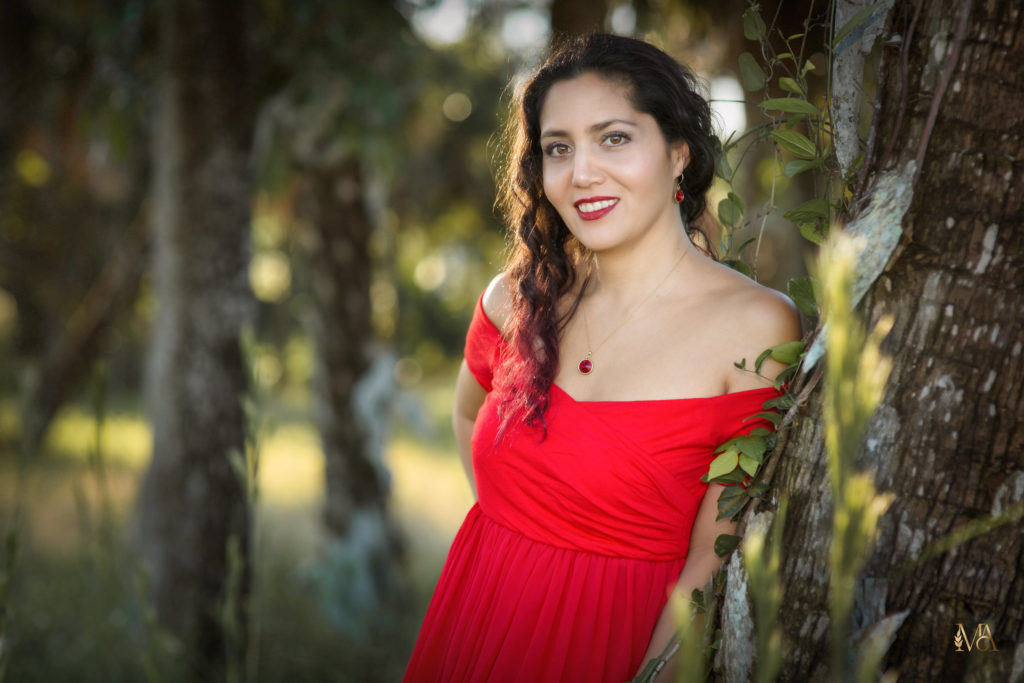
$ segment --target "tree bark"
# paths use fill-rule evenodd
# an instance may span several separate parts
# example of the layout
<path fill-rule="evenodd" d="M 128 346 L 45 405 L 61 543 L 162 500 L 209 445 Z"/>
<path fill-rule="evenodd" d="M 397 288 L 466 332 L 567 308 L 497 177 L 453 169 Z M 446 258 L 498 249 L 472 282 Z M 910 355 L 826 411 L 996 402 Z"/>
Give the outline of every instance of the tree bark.
<path fill-rule="evenodd" d="M 1024 107 L 1024 14 L 1013 0 L 915 2 L 898 0 L 888 19 L 872 141 L 854 206 L 877 200 L 884 175 L 912 187 L 913 198 L 902 220 L 902 236 L 882 275 L 872 285 L 861 307 L 871 326 L 887 313 L 896 321 L 882 348 L 894 361 L 884 398 L 871 422 L 857 467 L 874 472 L 876 488 L 896 495 L 879 524 L 879 538 L 859 584 L 853 628 L 868 628 L 886 616 L 908 610 L 882 665 L 902 681 L 973 680 L 1021 680 L 1024 668 L 1024 526 L 1018 518 L 929 559 L 921 554 L 928 544 L 973 520 L 1005 514 L 1024 497 L 1024 343 L 1019 322 L 1024 314 L 1024 282 L 1021 277 L 1024 234 L 1018 227 L 1024 195 L 1024 137 L 1016 113 Z M 839 680 L 840 672 L 828 672 L 829 624 L 827 603 L 831 505 L 823 441 L 821 396 L 815 393 L 799 415 L 777 459 L 772 481 L 773 498 L 789 498 L 781 574 L 786 596 L 779 617 L 786 643 L 781 680 Z M 988 625 L 998 651 L 958 652 L 953 640 L 961 623 L 971 639 L 979 623 Z M 730 590 L 741 578 L 735 565 L 730 570 Z M 916 562 L 908 573 L 900 573 L 905 562 Z"/>
<path fill-rule="evenodd" d="M 393 358 L 373 352 L 370 288 L 373 266 L 369 251 L 374 222 L 367 204 L 371 192 L 359 159 L 303 167 L 298 213 L 303 217 L 301 241 L 309 268 L 311 307 L 304 321 L 317 350 L 314 389 L 315 416 L 325 456 L 326 493 L 323 519 L 332 539 L 326 554 L 326 575 L 345 579 L 323 581 L 327 611 L 337 623 L 361 635 L 379 619 L 382 608 L 401 597 L 400 565 L 401 543 L 388 511 L 389 474 L 381 459 L 393 392 Z"/>
<path fill-rule="evenodd" d="M 419 90 L 410 79 L 419 54 L 407 41 L 408 24 L 392 3 L 382 3 L 371 11 L 347 3 L 327 3 L 318 21 L 343 28 L 348 39 L 341 54 L 337 44 L 319 46 L 327 54 L 337 54 L 341 60 L 329 73 L 316 61 L 302 61 L 294 70 L 298 75 L 265 103 L 259 120 L 261 151 L 280 146 L 294 170 L 297 243 L 301 251 L 294 263 L 303 325 L 315 348 L 313 407 L 324 455 L 326 488 L 323 519 L 329 538 L 315 573 L 322 606 L 333 622 L 355 639 L 370 644 L 407 635 L 400 631 L 408 612 L 403 579 L 403 545 L 387 507 L 391 480 L 382 458 L 395 395 L 394 356 L 376 344 L 370 292 L 375 263 L 371 242 L 387 194 L 380 177 L 381 168 L 408 151 L 401 127 Z M 357 54 L 366 57 L 356 62 L 345 57 Z"/>
<path fill-rule="evenodd" d="M 140 501 L 141 542 L 151 573 L 151 586 L 159 618 L 183 641 L 189 679 L 224 680 L 224 669 L 244 646 L 245 598 L 248 588 L 249 511 L 244 478 L 231 466 L 231 453 L 245 454 L 245 424 L 241 401 L 248 387 L 239 337 L 253 311 L 247 277 L 251 193 L 248 163 L 253 121 L 247 82 L 245 3 L 237 0 L 210 3 L 199 0 L 170 0 L 162 4 L 160 57 L 162 64 L 154 148 L 153 222 L 155 233 L 155 285 L 159 306 L 150 352 L 147 396 L 154 436 L 152 461 L 144 479 Z M 237 542 L 243 567 L 230 567 L 228 545 Z M 228 595 L 229 577 L 241 580 L 238 594 Z"/>

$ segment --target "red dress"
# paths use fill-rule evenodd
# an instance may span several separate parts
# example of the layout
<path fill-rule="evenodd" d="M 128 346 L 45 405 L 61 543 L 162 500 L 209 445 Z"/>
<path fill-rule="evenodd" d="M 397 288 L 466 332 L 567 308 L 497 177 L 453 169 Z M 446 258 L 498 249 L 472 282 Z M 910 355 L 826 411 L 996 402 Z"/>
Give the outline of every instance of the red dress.
<path fill-rule="evenodd" d="M 507 682 L 625 683 L 640 669 L 654 626 L 685 563 L 691 529 L 707 484 L 700 482 L 718 445 L 767 421 L 744 419 L 760 411 L 763 402 L 778 395 L 771 387 L 706 398 L 630 401 L 576 401 L 554 384 L 546 416 L 547 436 L 540 442 L 540 428 L 510 429 L 497 449 L 493 446 L 499 422 L 496 411 L 500 390 L 491 392 L 493 371 L 506 342 L 483 310 L 481 295 L 468 331 L 465 356 L 469 369 L 488 392 L 474 425 L 472 452 L 478 501 L 470 510 L 451 547 L 405 675 L 405 683 Z"/>

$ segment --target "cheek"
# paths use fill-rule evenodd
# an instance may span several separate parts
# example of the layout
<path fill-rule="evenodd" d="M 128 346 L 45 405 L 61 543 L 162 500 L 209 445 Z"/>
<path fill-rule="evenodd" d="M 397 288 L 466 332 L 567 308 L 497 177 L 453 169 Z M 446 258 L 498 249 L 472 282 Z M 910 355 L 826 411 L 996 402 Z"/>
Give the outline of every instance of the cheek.
<path fill-rule="evenodd" d="M 542 170 L 542 185 L 545 195 L 554 201 L 560 193 L 560 188 L 563 183 L 560 181 L 561 175 L 558 169 L 553 167 L 549 164 L 545 164 Z"/>
<path fill-rule="evenodd" d="M 632 183 L 638 188 L 653 189 L 660 186 L 669 173 L 667 170 L 663 170 L 659 164 L 653 163 L 651 155 L 641 154 L 623 156 L 619 165 L 619 171 L 624 181 Z"/>

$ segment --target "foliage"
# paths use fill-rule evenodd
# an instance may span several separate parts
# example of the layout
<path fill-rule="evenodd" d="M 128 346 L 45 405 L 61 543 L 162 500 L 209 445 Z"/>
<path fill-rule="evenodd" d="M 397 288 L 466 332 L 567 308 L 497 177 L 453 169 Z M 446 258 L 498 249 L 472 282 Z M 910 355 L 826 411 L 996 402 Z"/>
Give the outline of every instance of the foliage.
<path fill-rule="evenodd" d="M 825 442 L 833 503 L 833 525 L 831 545 L 829 607 L 832 638 L 831 672 L 839 680 L 848 670 L 850 623 L 857 577 L 873 549 L 877 522 L 892 500 L 892 494 L 876 494 L 871 473 L 854 471 L 854 464 L 870 418 L 882 397 L 892 363 L 881 355 L 879 345 L 892 326 L 892 317 L 883 317 L 869 336 L 865 334 L 850 305 L 850 292 L 855 273 L 856 255 L 866 245 L 841 233 L 829 241 L 820 258 L 819 267 L 823 274 L 826 350 L 826 372 L 824 398 Z M 857 658 L 856 680 L 862 683 L 877 680 L 877 671 L 883 652 L 861 652 Z"/>
<path fill-rule="evenodd" d="M 830 606 L 833 631 L 833 672 L 839 672 L 848 653 L 849 621 L 856 577 L 871 548 L 875 525 L 890 499 L 876 494 L 868 474 L 854 475 L 850 469 L 869 417 L 880 399 L 889 366 L 879 355 L 878 344 L 891 322 L 884 321 L 866 341 L 855 324 L 849 297 L 851 262 L 847 242 L 835 237 L 821 256 L 821 272 L 828 276 L 824 286 L 814 275 L 791 279 L 786 290 L 802 314 L 816 319 L 826 298 L 828 373 L 826 408 L 826 441 L 835 507 L 832 553 Z M 771 120 L 722 143 L 716 173 L 730 188 L 718 205 L 718 218 L 725 227 L 722 246 L 726 262 L 749 275 L 756 273 L 756 252 L 753 267 L 743 262 L 740 252 L 752 239 L 737 246 L 733 237 L 745 224 L 746 204 L 732 188 L 738 164 L 730 163 L 729 154 L 749 137 L 737 163 L 741 163 L 755 143 L 771 142 L 775 169 L 769 200 L 760 218 L 762 234 L 769 214 L 775 209 L 775 181 L 781 163 L 784 178 L 811 174 L 815 196 L 786 211 L 784 215 L 807 241 L 820 246 L 829 239 L 829 225 L 848 208 L 849 185 L 862 157 L 845 176 L 841 175 L 830 141 L 833 131 L 827 86 L 824 101 L 812 100 L 809 74 L 817 69 L 805 54 L 808 32 L 786 35 L 760 15 L 759 6 L 752 3 L 743 14 L 744 37 L 757 42 L 762 62 L 750 52 L 741 53 L 738 64 L 744 90 L 766 94 L 758 106 Z M 757 619 L 758 680 L 773 680 L 781 664 L 781 635 L 772 624 L 783 597 L 778 580 L 785 501 L 780 504 L 768 557 L 764 557 L 764 531 L 749 533 L 743 544 L 743 558 Z M 769 487 L 757 478 L 766 455 L 777 445 L 776 430 L 759 427 L 719 445 L 703 481 L 730 484 L 720 495 L 718 519 L 738 520 L 752 499 L 765 496 Z M 786 366 L 773 380 L 773 387 L 784 392 L 751 418 L 768 420 L 777 430 L 796 398 L 787 390 L 805 355 L 805 342 L 793 341 L 764 350 L 754 362 L 753 372 L 759 375 L 768 357 Z M 872 6 L 851 19 L 826 46 L 826 63 L 831 77 L 831 57 L 836 45 L 871 14 Z M 864 653 L 859 665 L 858 680 L 866 680 L 876 669 L 881 653 Z M 725 557 L 740 544 L 740 536 L 722 534 L 715 542 L 716 553 Z M 735 366 L 747 372 L 747 359 L 741 359 Z M 774 41 L 781 43 L 782 51 L 775 50 Z"/>

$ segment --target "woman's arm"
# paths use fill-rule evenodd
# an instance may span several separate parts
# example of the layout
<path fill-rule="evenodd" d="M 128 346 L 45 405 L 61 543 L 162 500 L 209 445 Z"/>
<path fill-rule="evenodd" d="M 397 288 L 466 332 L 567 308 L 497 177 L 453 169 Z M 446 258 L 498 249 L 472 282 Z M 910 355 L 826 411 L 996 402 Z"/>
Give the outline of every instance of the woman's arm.
<path fill-rule="evenodd" d="M 480 385 L 469 369 L 465 360 L 463 360 L 456 380 L 455 397 L 453 412 L 453 429 L 461 460 L 475 499 L 476 489 L 473 471 L 470 442 L 477 414 L 486 396 L 486 392 Z"/>
<path fill-rule="evenodd" d="M 469 369 L 464 359 L 457 376 L 453 414 L 453 428 L 461 460 L 475 499 L 477 494 L 473 470 L 471 448 L 471 438 L 477 414 L 485 399 L 487 391 L 481 386 Z M 506 273 L 501 273 L 494 277 L 483 294 L 483 308 L 486 315 L 499 330 L 503 330 L 507 321 L 508 311 L 509 287 Z"/>
<path fill-rule="evenodd" d="M 720 568 L 723 560 L 714 553 L 714 542 L 719 534 L 734 534 L 737 524 L 727 519 L 715 521 L 718 514 L 718 499 L 724 487 L 717 484 L 710 484 L 702 499 L 691 534 L 690 543 L 685 565 L 673 590 L 688 602 L 694 589 L 703 589 L 712 574 Z M 660 655 L 671 640 L 677 628 L 670 600 L 664 607 L 653 632 L 648 648 L 641 663 L 641 668 L 651 659 Z M 679 657 L 696 656 L 692 653 L 679 651 L 668 663 L 657 678 L 668 682 L 674 680 Z M 698 616 L 698 624 L 704 617 Z"/>

